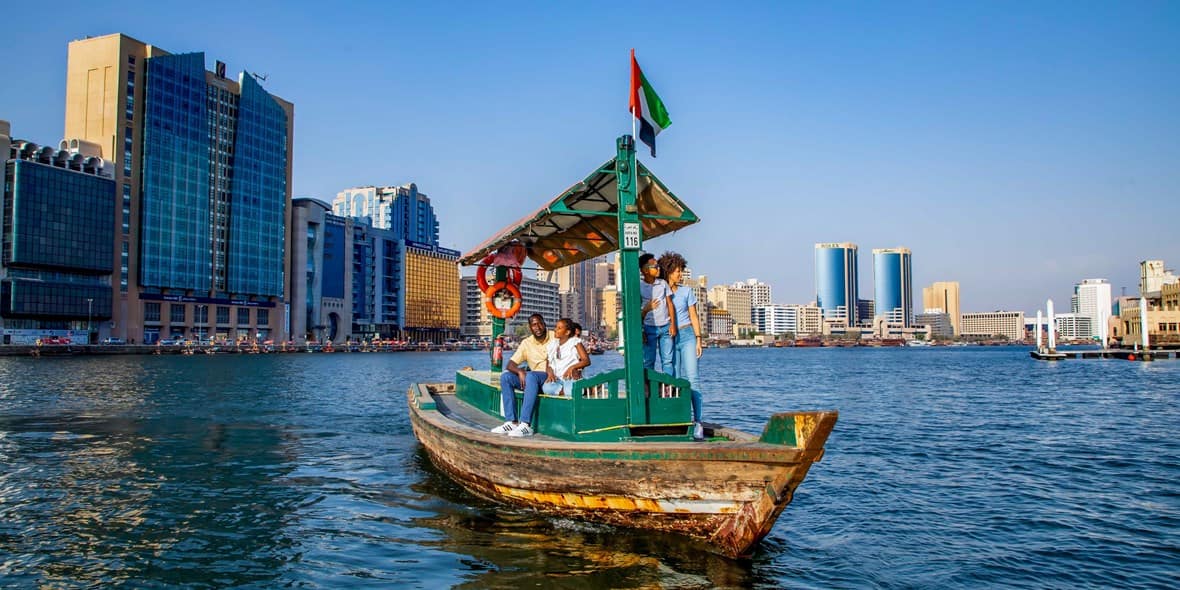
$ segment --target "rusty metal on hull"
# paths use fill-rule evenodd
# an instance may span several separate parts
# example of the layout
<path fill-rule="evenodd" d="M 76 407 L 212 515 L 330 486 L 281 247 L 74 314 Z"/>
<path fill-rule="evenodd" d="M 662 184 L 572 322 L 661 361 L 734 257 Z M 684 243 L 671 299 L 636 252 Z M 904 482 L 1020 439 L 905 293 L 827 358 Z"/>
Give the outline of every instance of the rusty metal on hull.
<path fill-rule="evenodd" d="M 425 386 L 415 386 L 409 392 L 412 427 L 435 465 L 473 493 L 492 500 L 532 508 L 549 513 L 621 526 L 671 532 L 699 539 L 724 555 L 744 555 L 768 533 L 814 461 L 822 455 L 822 447 L 836 420 L 835 413 L 801 413 L 795 416 L 795 429 L 802 444 L 792 447 L 755 442 L 667 443 L 581 443 L 515 439 L 483 432 L 452 420 L 432 408 L 420 409 L 417 399 L 427 394 Z"/>

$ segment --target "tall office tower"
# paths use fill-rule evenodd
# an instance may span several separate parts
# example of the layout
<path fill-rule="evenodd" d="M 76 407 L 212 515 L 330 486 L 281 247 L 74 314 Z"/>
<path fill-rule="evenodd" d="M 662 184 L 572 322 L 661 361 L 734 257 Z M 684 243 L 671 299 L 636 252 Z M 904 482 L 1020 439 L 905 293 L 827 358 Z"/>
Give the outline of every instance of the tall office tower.
<path fill-rule="evenodd" d="M 112 162 L 68 148 L 64 141 L 59 149 L 21 140 L 11 140 L 8 122 L 0 121 L 0 185 L 2 189 L 0 279 L 0 332 L 3 344 L 30 344 L 49 337 L 70 338 L 73 343 L 97 342 L 100 337 L 109 336 L 108 321 L 111 317 L 114 233 L 110 221 L 115 215 L 116 187 Z"/>
<path fill-rule="evenodd" d="M 285 278 L 290 272 L 291 158 L 294 104 L 267 93 L 253 76 L 243 70 L 235 81 L 225 78 L 225 65 L 217 61 L 215 71 L 206 71 L 204 53 L 173 54 L 120 33 L 70 42 L 66 88 L 65 137 L 97 145 L 104 158 L 115 161 L 121 199 L 120 213 L 115 216 L 114 262 L 120 277 L 114 289 L 114 334 L 149 344 L 163 336 L 188 337 L 203 334 L 232 339 L 286 339 Z"/>
<path fill-rule="evenodd" d="M 858 246 L 852 243 L 815 243 L 815 263 L 816 303 L 823 311 L 824 318 L 842 320 L 847 325 L 854 325 L 857 320 L 858 268 L 857 261 Z"/>
<path fill-rule="evenodd" d="M 1164 260 L 1145 260 L 1140 262 L 1141 270 L 1141 274 L 1139 286 L 1141 296 L 1146 297 L 1157 296 L 1163 285 L 1177 283 L 1180 279 L 1170 270 L 1165 269 Z"/>
<path fill-rule="evenodd" d="M 1072 311 L 1086 317 L 1090 318 L 1091 337 L 1101 341 L 1105 338 L 1107 331 L 1107 323 L 1111 313 L 1112 303 L 1111 283 L 1104 279 L 1086 279 L 1075 286 L 1073 298 L 1077 305 Z"/>
<path fill-rule="evenodd" d="M 913 305 L 912 298 L 911 251 L 906 247 L 873 249 L 874 265 L 874 317 L 884 317 L 890 324 L 899 324 L 909 328 L 912 324 Z"/>
<path fill-rule="evenodd" d="M 333 213 L 338 216 L 368 219 L 373 228 L 390 230 L 407 240 L 438 246 L 439 225 L 428 195 L 419 192 L 415 183 L 409 183 L 401 186 L 380 187 L 370 186 L 347 189 L 338 193 L 332 204 Z"/>
<path fill-rule="evenodd" d="M 923 288 L 923 313 L 944 313 L 948 315 L 953 329 L 954 336 L 961 335 L 960 290 L 958 281 L 941 281 L 933 283 L 930 287 Z"/>

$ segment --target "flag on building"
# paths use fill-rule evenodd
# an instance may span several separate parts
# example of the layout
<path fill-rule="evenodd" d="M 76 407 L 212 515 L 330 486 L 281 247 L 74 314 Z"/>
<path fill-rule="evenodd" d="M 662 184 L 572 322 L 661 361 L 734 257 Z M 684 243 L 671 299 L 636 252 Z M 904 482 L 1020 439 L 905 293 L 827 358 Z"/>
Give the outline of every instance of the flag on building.
<path fill-rule="evenodd" d="M 663 103 L 643 74 L 636 60 L 632 48 L 631 55 L 631 75 L 629 109 L 639 124 L 638 135 L 640 140 L 650 147 L 652 157 L 656 157 L 656 136 L 671 124 L 667 111 Z"/>

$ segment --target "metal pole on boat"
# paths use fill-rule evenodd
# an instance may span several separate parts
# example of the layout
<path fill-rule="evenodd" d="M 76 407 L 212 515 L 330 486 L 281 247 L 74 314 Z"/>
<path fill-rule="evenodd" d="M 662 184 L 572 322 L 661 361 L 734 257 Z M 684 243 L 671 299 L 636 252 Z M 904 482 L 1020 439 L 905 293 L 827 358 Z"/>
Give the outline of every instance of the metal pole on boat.
<path fill-rule="evenodd" d="M 624 351 L 625 376 L 630 424 L 645 424 L 649 422 L 644 383 L 644 374 L 640 312 L 640 296 L 638 260 L 643 241 L 642 228 L 636 202 L 638 173 L 633 136 L 623 135 L 617 141 L 617 153 L 615 168 L 618 197 L 618 234 L 621 238 L 619 246 L 623 315 L 626 320 L 620 327 L 620 336 L 627 344 Z"/>
<path fill-rule="evenodd" d="M 490 364 L 490 368 L 493 373 L 498 373 L 502 372 L 503 366 L 503 352 L 502 348 L 497 346 L 498 340 L 505 330 L 506 320 L 492 315 L 492 323 L 491 338 L 488 349 Z M 498 283 L 505 280 L 507 276 L 507 269 L 502 266 L 494 266 L 494 283 Z M 482 266 L 477 266 L 477 272 L 486 272 L 486 267 Z"/>

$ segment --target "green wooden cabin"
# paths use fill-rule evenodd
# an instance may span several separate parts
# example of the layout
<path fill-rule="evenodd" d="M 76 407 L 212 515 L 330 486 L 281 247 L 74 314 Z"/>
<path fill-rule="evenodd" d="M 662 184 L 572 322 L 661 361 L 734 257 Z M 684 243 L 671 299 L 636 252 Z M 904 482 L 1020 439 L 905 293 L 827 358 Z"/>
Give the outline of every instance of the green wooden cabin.
<path fill-rule="evenodd" d="M 699 220 L 654 174 L 636 160 L 633 138 L 626 134 L 617 140 L 617 155 L 537 211 L 499 233 L 459 259 L 461 264 L 473 265 L 515 240 L 526 245 L 528 257 L 542 269 L 552 270 L 619 250 L 621 258 L 622 316 L 620 335 L 625 343 L 624 368 L 589 376 L 577 381 L 571 396 L 539 396 L 536 418 L 529 420 L 536 433 L 570 441 L 652 441 L 691 440 L 691 391 L 687 381 L 642 367 L 638 256 L 645 240 L 676 231 Z M 456 396 L 492 416 L 500 416 L 500 367 L 493 363 L 490 371 L 460 371 L 456 380 Z M 493 318 L 493 340 L 503 332 L 505 320 Z M 502 267 L 496 269 L 496 279 L 502 281 L 507 271 Z M 545 318 L 550 325 L 558 318 Z"/>

